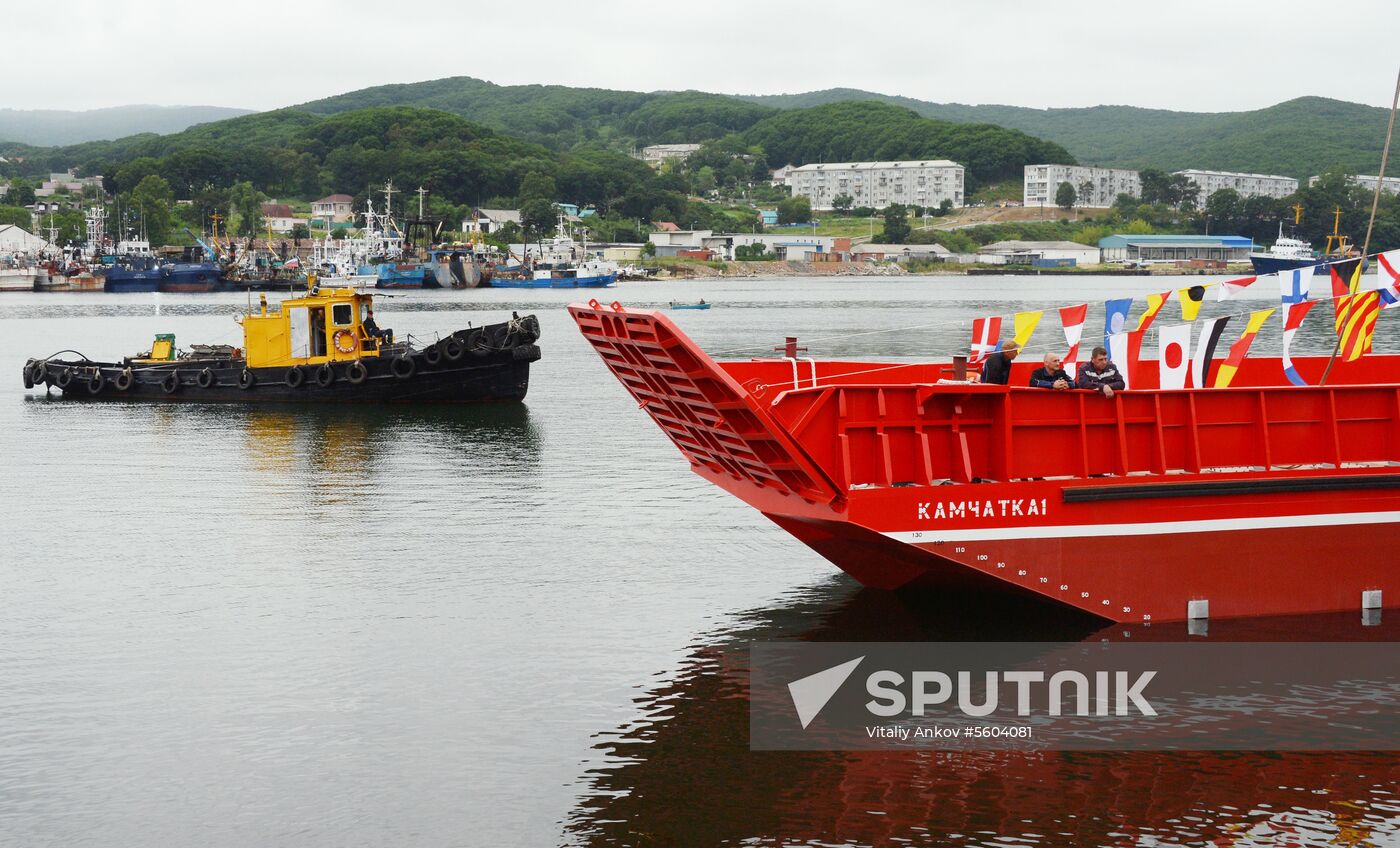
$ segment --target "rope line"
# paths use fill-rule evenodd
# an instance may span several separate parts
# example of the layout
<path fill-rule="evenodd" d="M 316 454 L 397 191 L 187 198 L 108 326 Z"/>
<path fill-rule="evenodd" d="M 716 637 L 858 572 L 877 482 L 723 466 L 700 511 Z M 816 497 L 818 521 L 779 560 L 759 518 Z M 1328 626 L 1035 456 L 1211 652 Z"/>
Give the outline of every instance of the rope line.
<path fill-rule="evenodd" d="M 933 322 L 906 326 L 832 335 L 804 340 L 804 344 L 828 342 L 888 333 L 895 333 L 936 328 L 963 327 L 968 325 L 967 319 Z M 712 357 L 747 351 L 760 351 L 781 350 L 768 344 L 762 344 L 723 349 L 711 352 Z M 1279 308 L 1279 306 L 1260 305 L 1255 307 L 1211 316 L 1211 318 L 1246 316 L 1253 312 L 1268 308 Z M 1064 347 L 1062 343 L 1050 342 L 1023 346 L 1020 351 L 1044 350 L 1049 351 Z M 1045 312 L 1060 307 L 1047 307 L 1039 310 L 1029 309 L 1011 313 L 1004 313 L 979 317 L 994 317 L 1007 318 L 1019 313 L 1040 311 Z M 1333 301 L 1350 295 L 1339 295 L 1315 296 L 1310 292 L 1309 299 L 1320 302 L 1325 301 Z M 1301 270 L 1314 268 L 1319 265 L 1329 266 L 1337 264 L 1341 261 L 1317 262 L 1294 270 Z M 948 357 L 956 355 L 965 355 L 966 351 L 960 349 L 953 353 L 931 352 L 932 357 Z M 1154 320 L 1154 324 L 1149 326 L 1144 332 L 1155 332 L 1161 328 Z M 1371 259 L 1381 254 L 1377 253 L 1342 261 L 1352 261 L 1356 259 Z M 1227 281 L 1205 284 L 1203 288 L 1214 288 Z M 1255 275 L 1257 279 L 1273 275 Z M 1195 324 L 1198 319 L 1186 323 Z M 1164 310 L 1169 301 L 1163 303 Z M 1189 288 L 1187 285 L 1178 288 Z M 1162 317 L 1159 311 L 1158 318 Z M 911 363 L 906 363 L 900 367 Z"/>

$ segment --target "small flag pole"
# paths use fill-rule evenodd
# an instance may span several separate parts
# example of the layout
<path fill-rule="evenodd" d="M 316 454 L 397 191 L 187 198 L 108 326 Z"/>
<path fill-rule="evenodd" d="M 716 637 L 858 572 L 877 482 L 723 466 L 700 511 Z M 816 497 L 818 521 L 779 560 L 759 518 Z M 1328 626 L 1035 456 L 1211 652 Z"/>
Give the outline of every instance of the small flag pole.
<path fill-rule="evenodd" d="M 1376 187 L 1373 197 L 1373 203 L 1361 254 L 1361 268 L 1357 271 L 1364 274 L 1366 261 L 1382 188 L 1395 121 L 1397 107 L 1400 103 L 1400 72 L 1397 72 L 1396 88 L 1394 94 Z M 1342 337 L 1340 332 L 1319 384 L 1326 385 L 1331 370 L 1341 348 Z M 1347 309 L 1341 322 L 1344 328 L 1354 301 L 1349 299 Z"/>

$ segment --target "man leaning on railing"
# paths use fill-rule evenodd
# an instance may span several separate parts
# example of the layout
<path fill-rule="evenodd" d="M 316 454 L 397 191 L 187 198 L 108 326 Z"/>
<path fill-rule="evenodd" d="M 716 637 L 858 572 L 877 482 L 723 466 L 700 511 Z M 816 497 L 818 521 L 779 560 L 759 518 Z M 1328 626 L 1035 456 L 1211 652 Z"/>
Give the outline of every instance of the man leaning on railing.
<path fill-rule="evenodd" d="M 1125 389 L 1125 381 L 1117 366 L 1108 359 L 1107 351 L 1102 347 L 1094 347 L 1090 362 L 1080 367 L 1075 384 L 1076 388 L 1093 390 L 1103 393 L 1105 397 L 1112 397 L 1114 392 Z"/>

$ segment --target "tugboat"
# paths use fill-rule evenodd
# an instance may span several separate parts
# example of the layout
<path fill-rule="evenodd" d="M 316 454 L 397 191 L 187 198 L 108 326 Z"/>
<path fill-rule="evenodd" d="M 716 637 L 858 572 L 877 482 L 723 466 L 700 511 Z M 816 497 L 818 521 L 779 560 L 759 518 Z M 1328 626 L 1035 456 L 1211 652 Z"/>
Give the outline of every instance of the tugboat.
<path fill-rule="evenodd" d="M 381 330 L 373 320 L 372 294 L 351 288 L 321 288 L 313 275 L 305 296 L 288 299 L 270 311 L 264 294 L 259 311 L 238 318 L 245 334 L 242 349 L 224 345 L 195 345 L 187 353 L 176 349 L 174 335 L 159 334 L 148 352 L 114 361 L 96 361 L 70 350 L 78 358 L 29 359 L 22 368 L 25 388 L 57 387 L 65 398 L 210 402 L 433 402 L 520 401 L 526 396 L 530 363 L 540 358 L 538 321 L 533 315 L 515 316 L 508 322 L 459 330 L 432 343 L 415 344 L 413 338 L 398 340 L 391 330 Z"/>

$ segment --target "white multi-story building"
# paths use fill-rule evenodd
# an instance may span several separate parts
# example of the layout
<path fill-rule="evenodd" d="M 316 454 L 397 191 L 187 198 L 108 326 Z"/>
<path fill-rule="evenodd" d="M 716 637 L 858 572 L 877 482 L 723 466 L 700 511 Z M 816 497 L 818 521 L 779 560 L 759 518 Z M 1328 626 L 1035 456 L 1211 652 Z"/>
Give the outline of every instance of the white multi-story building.
<path fill-rule="evenodd" d="M 1024 166 L 1023 202 L 1025 206 L 1053 206 L 1060 185 L 1067 182 L 1074 187 L 1076 194 L 1076 205 L 1082 207 L 1106 208 L 1113 205 L 1119 194 L 1128 194 L 1134 197 L 1141 197 L 1141 186 L 1138 171 L 1074 165 L 1037 164 Z"/>
<path fill-rule="evenodd" d="M 638 157 L 653 167 L 658 167 L 667 160 L 676 159 L 683 159 L 700 150 L 701 145 L 697 143 L 681 143 L 679 144 L 659 144 L 647 146 L 642 148 Z"/>
<path fill-rule="evenodd" d="M 1188 169 L 1174 172 L 1175 175 L 1185 176 L 1201 189 L 1196 201 L 1199 207 L 1215 192 L 1226 188 L 1233 189 L 1242 197 L 1264 196 L 1275 198 L 1287 197 L 1297 191 L 1298 180 L 1286 176 Z"/>
<path fill-rule="evenodd" d="M 810 164 L 791 169 L 786 177 L 792 196 L 806 196 L 814 209 L 832 209 L 834 198 L 843 194 L 852 198 L 852 206 L 861 207 L 883 208 L 895 203 L 937 208 L 947 199 L 956 207 L 964 206 L 964 167 L 949 160 L 866 162 Z"/>
<path fill-rule="evenodd" d="M 1367 190 L 1374 192 L 1379 178 L 1375 175 L 1355 175 L 1350 178 Z M 1400 194 L 1400 177 L 1385 177 L 1383 181 L 1382 190 L 1393 194 Z M 1309 180 L 1309 186 L 1315 185 L 1319 180 L 1321 176 L 1312 176 Z"/>

